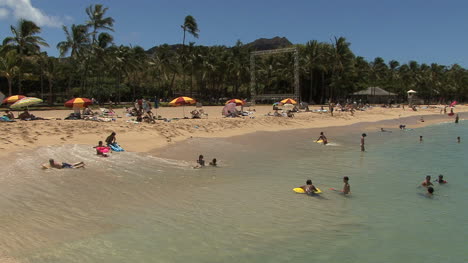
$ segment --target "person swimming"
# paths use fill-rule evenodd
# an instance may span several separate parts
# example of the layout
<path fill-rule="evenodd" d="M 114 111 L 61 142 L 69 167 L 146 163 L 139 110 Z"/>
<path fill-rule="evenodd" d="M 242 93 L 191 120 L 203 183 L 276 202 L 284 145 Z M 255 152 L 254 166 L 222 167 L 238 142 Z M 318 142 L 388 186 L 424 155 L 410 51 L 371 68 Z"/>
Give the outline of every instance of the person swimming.
<path fill-rule="evenodd" d="M 319 190 L 313 185 L 311 180 L 309 178 L 306 182 L 306 185 L 301 186 L 300 188 L 301 188 L 308 194 L 312 194 L 317 191 Z"/>
<path fill-rule="evenodd" d="M 72 164 L 67 163 L 63 162 L 55 162 L 54 159 L 49 159 L 49 163 L 47 164 L 42 164 L 42 168 L 45 169 L 54 168 L 58 169 L 71 168 L 82 168 L 85 166 L 84 162 L 80 162 Z"/>
<path fill-rule="evenodd" d="M 102 141 L 98 141 L 98 146 L 93 147 L 96 149 L 96 153 L 97 155 L 101 155 L 105 157 L 107 157 L 109 152 L 110 152 L 110 147 L 106 147 L 104 146 Z"/>
<path fill-rule="evenodd" d="M 327 138 L 324 134 L 324 132 L 321 132 L 319 138 L 315 141 L 317 142 L 321 140 L 322 140 L 323 144 L 326 145 L 328 143 Z"/>
<path fill-rule="evenodd" d="M 426 187 L 433 186 L 432 182 L 431 181 L 431 176 L 429 175 L 427 175 L 425 181 L 424 180 L 421 184 L 421 186 Z"/>
<path fill-rule="evenodd" d="M 437 180 L 434 182 L 438 182 L 440 184 L 445 184 L 448 182 L 443 179 L 443 175 L 439 175 Z"/>
<path fill-rule="evenodd" d="M 204 157 L 203 155 L 199 155 L 199 157 L 197 161 L 196 159 L 197 165 L 193 168 L 196 169 L 200 168 L 205 167 L 205 162 Z"/>
<path fill-rule="evenodd" d="M 402 124 L 398 127 L 402 130 L 406 129 L 406 125 L 405 125 Z"/>
<path fill-rule="evenodd" d="M 215 158 L 208 164 L 211 166 L 217 166 L 217 159 Z"/>
<path fill-rule="evenodd" d="M 432 197 L 434 192 L 434 188 L 432 187 L 428 187 L 427 190 L 426 194 L 428 197 Z"/>

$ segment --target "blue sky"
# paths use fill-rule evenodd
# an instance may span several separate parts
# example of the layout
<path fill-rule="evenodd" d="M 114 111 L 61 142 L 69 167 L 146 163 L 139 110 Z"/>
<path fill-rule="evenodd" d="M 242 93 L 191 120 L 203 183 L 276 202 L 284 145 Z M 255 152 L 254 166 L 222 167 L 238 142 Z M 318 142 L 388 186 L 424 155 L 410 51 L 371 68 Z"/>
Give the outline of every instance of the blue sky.
<path fill-rule="evenodd" d="M 294 43 L 303 43 L 314 39 L 328 43 L 335 36 L 344 36 L 351 44 L 351 48 L 355 54 L 371 60 L 378 56 L 382 57 L 387 61 L 394 59 L 404 63 L 413 60 L 423 63 L 437 63 L 447 65 L 456 63 L 468 67 L 468 1 L 402 0 L 379 1 L 375 0 L 292 0 L 288 1 L 238 0 L 234 1 L 216 0 L 104 0 L 100 1 L 82 0 L 0 0 L 0 39 L 10 35 L 9 26 L 16 23 L 18 17 L 25 17 L 42 25 L 43 31 L 42 35 L 52 47 L 45 50 L 51 55 L 57 55 L 56 44 L 65 38 L 61 26 L 86 22 L 85 8 L 91 4 L 99 3 L 109 7 L 107 14 L 115 19 L 115 44 L 140 45 L 146 49 L 164 43 L 172 44 L 181 42 L 182 36 L 180 25 L 186 15 L 192 15 L 197 19 L 200 30 L 200 39 L 188 39 L 202 45 L 234 45 L 238 39 L 245 43 L 264 37 L 284 36 Z"/>

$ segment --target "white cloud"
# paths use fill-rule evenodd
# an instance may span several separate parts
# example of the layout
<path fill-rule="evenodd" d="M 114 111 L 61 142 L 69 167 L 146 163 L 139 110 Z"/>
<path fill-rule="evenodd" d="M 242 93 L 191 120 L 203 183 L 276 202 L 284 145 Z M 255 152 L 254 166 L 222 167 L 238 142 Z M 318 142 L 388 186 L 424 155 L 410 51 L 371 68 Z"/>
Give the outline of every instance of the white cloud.
<path fill-rule="evenodd" d="M 9 16 L 9 12 L 8 10 L 4 8 L 0 8 L 0 19 L 4 19 L 8 17 Z"/>
<path fill-rule="evenodd" d="M 41 10 L 32 6 L 31 0 L 0 0 L 0 19 L 6 18 L 11 12 L 16 19 L 24 18 L 30 20 L 36 23 L 40 26 L 59 27 L 63 24 L 60 18 L 54 16 L 50 16 L 41 11 Z"/>

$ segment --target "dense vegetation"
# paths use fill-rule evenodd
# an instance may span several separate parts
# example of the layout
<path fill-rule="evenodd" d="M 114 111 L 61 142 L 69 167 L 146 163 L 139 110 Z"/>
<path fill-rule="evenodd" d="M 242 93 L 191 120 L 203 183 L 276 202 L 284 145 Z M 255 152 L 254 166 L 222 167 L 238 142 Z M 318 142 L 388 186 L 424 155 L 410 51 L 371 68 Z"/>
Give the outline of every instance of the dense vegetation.
<path fill-rule="evenodd" d="M 195 18 L 187 16 L 181 26 L 183 37 L 182 45 L 162 45 L 147 51 L 138 46 L 118 46 L 113 43 L 113 29 L 114 19 L 106 16 L 107 9 L 101 5 L 93 5 L 85 9 L 89 19 L 85 24 L 64 27 L 64 40 L 57 45 L 61 58 L 50 57 L 40 49 L 48 44 L 40 36 L 41 28 L 31 21 L 20 20 L 16 26 L 11 26 L 11 36 L 6 37 L 0 47 L 0 90 L 6 94 L 25 94 L 46 98 L 50 103 L 59 102 L 74 96 L 93 97 L 100 100 L 129 101 L 141 96 L 167 98 L 182 95 L 193 96 L 199 100 L 213 102 L 220 98 L 250 98 L 249 53 L 256 48 L 238 41 L 234 47 L 216 46 L 197 46 L 192 42 L 185 44 L 187 34 L 197 38 L 199 31 Z M 335 100 L 345 98 L 354 92 L 372 86 L 377 86 L 398 94 L 402 100 L 408 89 L 417 90 L 419 97 L 433 101 L 454 99 L 466 101 L 468 88 L 468 71 L 456 64 L 451 66 L 419 64 L 415 60 L 403 65 L 393 60 L 386 63 L 380 56 L 369 62 L 354 54 L 345 38 L 340 37 L 327 44 L 312 40 L 303 45 L 296 45 L 300 51 L 300 72 L 301 96 L 303 101 L 322 103 L 329 99 Z M 257 93 L 293 93 L 293 54 L 263 56 L 256 63 Z"/>

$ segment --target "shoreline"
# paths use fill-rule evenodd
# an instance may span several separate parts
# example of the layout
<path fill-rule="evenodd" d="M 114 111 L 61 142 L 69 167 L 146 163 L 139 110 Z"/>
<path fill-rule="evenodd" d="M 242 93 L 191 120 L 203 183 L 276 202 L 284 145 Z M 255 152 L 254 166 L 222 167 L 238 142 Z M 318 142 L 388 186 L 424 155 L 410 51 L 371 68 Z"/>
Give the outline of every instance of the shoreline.
<path fill-rule="evenodd" d="M 113 122 L 97 122 L 78 120 L 74 121 L 70 120 L 29 121 L 30 122 L 19 121 L 12 123 L 1 123 L 0 128 L 8 134 L 0 136 L 0 139 L 4 142 L 0 147 L 0 156 L 4 157 L 10 154 L 47 146 L 80 144 L 94 146 L 100 140 L 104 140 L 107 135 L 113 131 L 117 132 L 117 140 L 127 151 L 153 153 L 166 150 L 193 138 L 228 138 L 247 135 L 259 132 L 279 132 L 321 129 L 332 130 L 345 127 L 346 130 L 352 129 L 355 125 L 366 131 L 380 126 L 384 128 L 396 127 L 401 123 L 406 124 L 408 128 L 417 128 L 437 123 L 454 121 L 452 117 L 438 113 L 440 109 L 425 109 L 415 112 L 396 108 L 390 109 L 375 107 L 365 112 L 356 112 L 354 117 L 345 112 L 337 112 L 333 118 L 327 113 L 302 112 L 297 114 L 295 118 L 277 117 L 269 117 L 264 115 L 271 110 L 271 106 L 257 106 L 255 118 L 230 118 L 212 117 L 205 119 L 182 119 L 169 122 L 158 122 L 154 124 L 141 123 L 137 124 L 132 123 L 129 117 L 120 118 Z M 163 116 L 177 116 L 181 110 L 177 108 L 164 108 L 157 111 Z M 49 116 L 63 116 L 71 111 L 48 111 Z M 211 114 L 219 113 L 221 107 L 213 106 L 204 109 Z M 457 114 L 468 114 L 468 106 L 457 106 Z M 424 116 L 425 122 L 418 122 L 420 116 Z M 37 116 L 43 116 L 44 112 L 39 112 Z"/>

